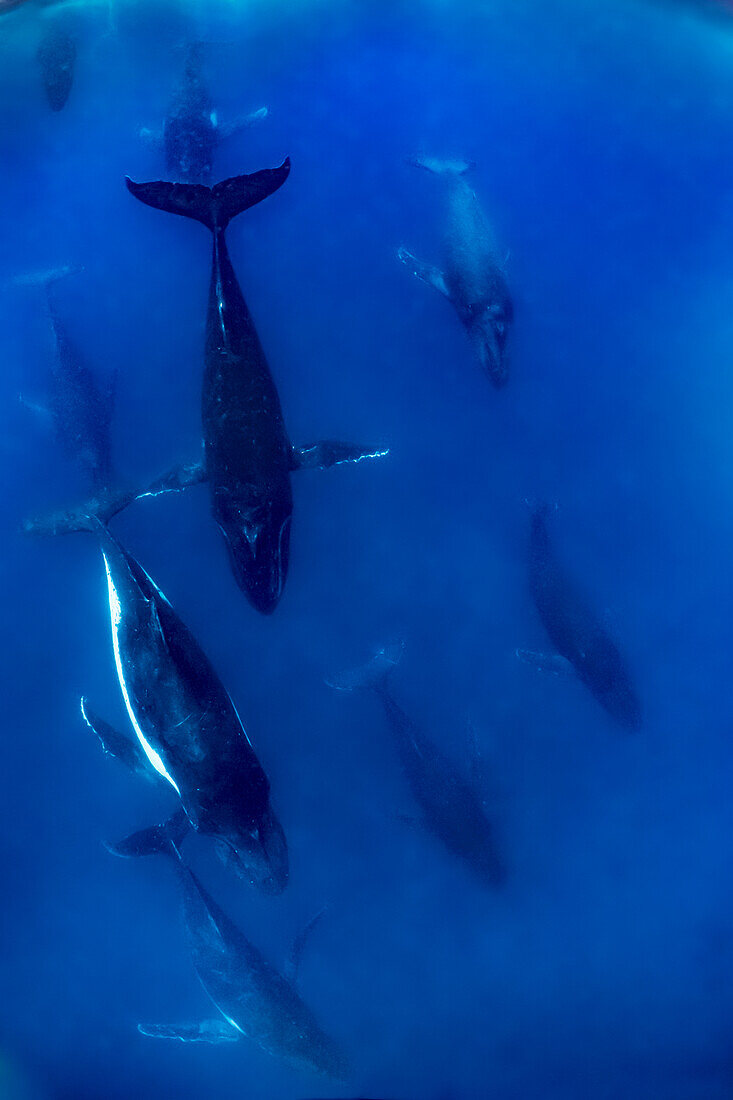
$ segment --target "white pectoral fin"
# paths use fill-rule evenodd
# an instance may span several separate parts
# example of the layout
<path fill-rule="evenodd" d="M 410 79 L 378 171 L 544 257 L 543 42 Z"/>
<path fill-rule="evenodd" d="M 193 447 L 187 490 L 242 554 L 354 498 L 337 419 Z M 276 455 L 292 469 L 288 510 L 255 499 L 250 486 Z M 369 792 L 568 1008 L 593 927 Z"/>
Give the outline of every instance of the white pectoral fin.
<path fill-rule="evenodd" d="M 105 754 L 112 756 L 126 765 L 131 771 L 149 776 L 149 771 L 146 766 L 146 759 L 138 743 L 120 732 L 98 716 L 89 707 L 86 700 L 83 696 L 81 702 L 81 714 L 86 724 L 98 738 Z"/>
<path fill-rule="evenodd" d="M 555 653 L 545 653 L 518 648 L 515 652 L 517 658 L 541 672 L 556 675 L 575 675 L 575 670 L 571 662 L 559 654 Z"/>
<path fill-rule="evenodd" d="M 445 297 L 450 299 L 450 295 L 443 272 L 436 266 L 419 260 L 405 248 L 401 247 L 397 250 L 397 257 L 412 273 L 417 278 L 433 287 Z"/>
<path fill-rule="evenodd" d="M 456 176 L 463 176 L 475 166 L 475 162 L 464 158 L 442 158 L 434 157 L 422 154 L 406 158 L 409 164 L 423 169 L 437 175 Z"/>
<path fill-rule="evenodd" d="M 344 463 L 356 463 L 366 459 L 372 459 L 384 457 L 389 453 L 389 448 L 366 446 L 335 440 L 323 440 L 300 447 L 293 447 L 291 454 L 291 470 L 314 469 L 325 469 Z"/>
<path fill-rule="evenodd" d="M 139 131 L 139 137 L 147 144 L 154 146 L 162 146 L 163 142 L 163 130 L 155 130 L 145 127 L 141 127 Z"/>
<path fill-rule="evenodd" d="M 50 425 L 53 421 L 53 415 L 51 411 L 47 406 L 29 399 L 23 393 L 19 393 L 19 402 L 23 408 L 29 411 L 39 419 L 39 421 L 43 421 L 46 425 Z"/>
<path fill-rule="evenodd" d="M 220 139 L 226 139 L 238 133 L 243 130 L 247 129 L 266 118 L 269 112 L 267 107 L 262 107 L 250 113 L 239 117 L 228 123 L 215 123 L 217 129 L 217 133 Z"/>
<path fill-rule="evenodd" d="M 197 461 L 184 464 L 178 464 L 156 479 L 135 495 L 135 499 L 158 496 L 166 493 L 179 492 L 203 482 L 208 478 L 203 461 Z"/>
<path fill-rule="evenodd" d="M 138 1031 L 145 1036 L 162 1039 L 172 1039 L 184 1042 L 196 1042 L 217 1043 L 237 1041 L 241 1036 L 241 1031 L 234 1025 L 223 1019 L 209 1019 L 197 1023 L 180 1025 L 152 1024 L 145 1024 L 141 1023 L 137 1025 Z"/>

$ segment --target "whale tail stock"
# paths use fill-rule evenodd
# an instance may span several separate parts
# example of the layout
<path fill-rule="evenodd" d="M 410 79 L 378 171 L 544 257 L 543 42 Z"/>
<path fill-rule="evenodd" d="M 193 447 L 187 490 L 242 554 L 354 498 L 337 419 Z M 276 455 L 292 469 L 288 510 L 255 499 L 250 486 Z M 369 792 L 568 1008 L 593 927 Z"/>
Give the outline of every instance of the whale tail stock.
<path fill-rule="evenodd" d="M 388 680 L 391 673 L 401 659 L 404 648 L 404 643 L 400 641 L 380 648 L 366 664 L 334 675 L 325 679 L 327 685 L 338 691 L 349 692 L 359 689 L 370 689 L 379 693 L 386 690 Z"/>
<path fill-rule="evenodd" d="M 142 202 L 154 208 L 196 220 L 207 226 L 212 232 L 223 231 L 234 217 L 265 199 L 282 186 L 290 173 L 290 159 L 286 158 L 281 166 L 271 169 L 264 169 L 249 175 L 242 175 L 225 180 L 211 187 L 199 184 L 185 184 L 160 181 L 137 183 L 126 177 L 126 185 L 131 194 Z"/>

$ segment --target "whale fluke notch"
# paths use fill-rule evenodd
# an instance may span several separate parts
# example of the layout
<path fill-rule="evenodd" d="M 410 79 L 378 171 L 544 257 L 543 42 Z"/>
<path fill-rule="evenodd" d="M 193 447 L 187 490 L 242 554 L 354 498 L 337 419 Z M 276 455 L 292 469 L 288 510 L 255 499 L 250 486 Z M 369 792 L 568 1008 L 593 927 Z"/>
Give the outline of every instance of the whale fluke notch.
<path fill-rule="evenodd" d="M 292 448 L 292 463 L 291 468 L 295 470 L 310 469 L 325 469 L 344 463 L 356 463 L 366 459 L 373 459 L 385 457 L 389 454 L 389 448 L 380 448 L 368 447 L 337 440 L 321 440 L 314 443 Z"/>
<path fill-rule="evenodd" d="M 290 172 L 290 159 L 286 158 L 280 166 L 272 169 L 263 169 L 255 173 L 229 178 L 210 188 L 204 185 L 175 183 L 160 181 L 137 183 L 126 177 L 126 185 L 131 194 L 145 204 L 157 209 L 196 220 L 207 226 L 212 232 L 224 230 L 232 218 L 267 198 L 283 185 Z"/>
<path fill-rule="evenodd" d="M 154 1038 L 178 1040 L 184 1042 L 205 1042 L 214 1044 L 240 1040 L 241 1032 L 224 1019 L 209 1019 L 197 1023 L 180 1025 L 150 1024 L 138 1023 L 137 1030 L 143 1035 Z"/>

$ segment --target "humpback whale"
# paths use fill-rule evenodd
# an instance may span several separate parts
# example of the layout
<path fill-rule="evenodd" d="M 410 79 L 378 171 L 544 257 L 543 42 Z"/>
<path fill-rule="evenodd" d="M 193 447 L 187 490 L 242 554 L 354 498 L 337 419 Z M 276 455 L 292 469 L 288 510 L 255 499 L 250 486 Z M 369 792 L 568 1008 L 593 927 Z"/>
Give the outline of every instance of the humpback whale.
<path fill-rule="evenodd" d="M 266 117 L 268 108 L 261 108 L 237 119 L 229 124 L 221 124 L 202 71 L 202 42 L 188 44 L 182 80 L 172 100 L 161 133 L 144 128 L 140 135 L 163 146 L 167 176 L 179 182 L 208 185 L 211 181 L 216 151 L 222 140 Z"/>
<path fill-rule="evenodd" d="M 218 855 L 239 874 L 269 894 L 281 893 L 288 880 L 287 846 L 283 830 L 270 805 L 269 784 L 231 700 L 207 657 L 153 580 L 102 524 L 96 522 L 107 576 L 114 659 L 120 687 L 138 745 L 94 718 L 84 702 L 81 711 L 107 751 L 122 759 L 136 772 L 152 768 L 177 794 L 188 826 L 215 839 Z M 141 830 L 113 849 L 120 855 L 148 855 L 150 830 Z"/>
<path fill-rule="evenodd" d="M 471 166 L 468 162 L 440 160 L 427 157 L 417 157 L 411 163 L 445 178 L 448 188 L 444 267 L 440 268 L 419 260 L 405 248 L 399 248 L 397 257 L 415 276 L 432 286 L 451 302 L 468 334 L 475 356 L 495 387 L 503 386 L 507 379 L 506 342 L 513 315 L 513 307 L 492 231 L 474 193 L 465 178 Z"/>
<path fill-rule="evenodd" d="M 55 300 L 55 283 L 75 269 L 67 267 L 15 279 L 16 285 L 44 285 L 49 316 L 55 343 L 54 365 L 51 371 L 48 409 L 39 408 L 51 416 L 58 440 L 69 457 L 77 461 L 89 479 L 93 492 L 98 493 L 108 489 L 114 478 L 111 456 L 110 430 L 115 400 L 116 374 L 112 374 L 106 386 L 100 387 L 60 317 Z"/>
<path fill-rule="evenodd" d="M 204 989 L 220 1014 L 220 1018 L 184 1025 L 138 1024 L 138 1031 L 149 1037 L 216 1043 L 240 1040 L 243 1036 L 256 1043 L 268 1053 L 294 1065 L 334 1079 L 344 1080 L 348 1073 L 346 1060 L 337 1045 L 324 1031 L 293 985 L 271 965 L 222 910 L 181 858 L 175 843 L 163 828 L 158 835 L 158 851 L 174 856 L 182 889 L 184 922 L 195 970 Z"/>
<path fill-rule="evenodd" d="M 212 232 L 213 248 L 207 320 L 202 405 L 205 477 L 209 484 L 214 517 L 225 539 L 234 576 L 253 606 L 262 613 L 272 613 L 281 596 L 288 568 L 291 520 L 293 505 L 290 475 L 294 469 L 320 467 L 387 454 L 346 443 L 324 441 L 297 449 L 292 446 L 286 432 L 279 396 L 257 333 L 228 254 L 224 231 L 232 218 L 274 193 L 288 178 L 290 163 L 288 158 L 279 167 L 228 179 L 213 187 L 165 182 L 136 183 L 127 179 L 127 187 L 134 196 L 149 206 L 199 221 Z"/>
<path fill-rule="evenodd" d="M 507 875 L 497 848 L 494 829 L 486 814 L 480 792 L 417 726 L 397 703 L 390 689 L 390 676 L 401 656 L 402 645 L 384 647 L 365 665 L 328 679 L 326 683 L 337 690 L 350 692 L 358 688 L 370 688 L 381 700 L 390 730 L 395 740 L 403 770 L 416 801 L 422 810 L 424 826 L 452 853 L 465 861 L 480 881 L 492 887 L 502 886 Z"/>
<path fill-rule="evenodd" d="M 73 82 L 76 57 L 76 46 L 73 38 L 68 32 L 57 26 L 52 26 L 44 33 L 37 52 L 37 57 L 41 70 L 42 80 L 50 108 L 56 112 L 62 110 L 68 99 Z"/>
<path fill-rule="evenodd" d="M 641 724 L 641 704 L 629 672 L 617 645 L 560 563 L 550 540 L 547 523 L 548 507 L 544 504 L 532 504 L 529 551 L 529 580 L 532 597 L 544 627 L 560 658 L 518 650 L 517 654 L 521 659 L 553 672 L 574 671 L 604 709 L 620 724 L 631 730 L 637 730 Z"/>

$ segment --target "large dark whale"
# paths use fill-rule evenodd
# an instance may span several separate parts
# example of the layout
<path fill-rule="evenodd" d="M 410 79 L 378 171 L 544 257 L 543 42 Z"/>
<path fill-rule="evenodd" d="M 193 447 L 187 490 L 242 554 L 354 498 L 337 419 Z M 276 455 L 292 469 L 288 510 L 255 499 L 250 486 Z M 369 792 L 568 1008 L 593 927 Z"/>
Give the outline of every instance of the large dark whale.
<path fill-rule="evenodd" d="M 473 191 L 465 179 L 470 166 L 468 162 L 419 157 L 411 162 L 444 178 L 448 185 L 444 265 L 442 269 L 419 260 L 404 248 L 398 250 L 398 257 L 416 276 L 436 289 L 452 303 L 468 335 L 478 361 L 496 388 L 502 386 L 507 380 L 506 342 L 513 315 L 513 307 L 493 233 Z"/>
<path fill-rule="evenodd" d="M 222 140 L 266 117 L 267 109 L 261 108 L 227 124 L 221 123 L 203 74 L 202 58 L 203 44 L 195 41 L 187 47 L 182 79 L 173 97 L 161 132 L 144 128 L 140 136 L 162 145 L 168 178 L 179 182 L 207 184 L 211 182 L 216 151 Z"/>
<path fill-rule="evenodd" d="M 222 910 L 179 856 L 175 841 L 171 843 L 164 828 L 158 833 L 159 851 L 174 854 L 182 889 L 184 921 L 195 970 L 204 989 L 220 1014 L 220 1018 L 180 1025 L 138 1024 L 139 1031 L 146 1036 L 192 1042 L 218 1043 L 248 1038 L 269 1053 L 294 1065 L 336 1079 L 344 1079 L 348 1073 L 346 1060 L 337 1045 L 324 1031 L 293 985 L 271 965 Z"/>
<path fill-rule="evenodd" d="M 149 575 L 101 524 L 96 523 L 107 575 L 114 657 L 119 683 L 132 726 L 149 766 L 175 789 L 189 826 L 216 841 L 219 855 L 239 873 L 270 894 L 283 891 L 289 874 L 285 835 L 270 805 L 269 784 L 231 700 L 203 651 Z M 141 770 L 140 751 L 120 748 L 122 735 L 98 724 L 84 706 L 84 716 L 97 733 L 106 750 L 122 758 L 134 770 Z M 145 830 L 117 846 L 120 855 L 146 854 Z"/>
<path fill-rule="evenodd" d="M 224 536 L 235 578 L 255 608 L 264 614 L 272 612 L 280 599 L 288 567 L 291 520 L 293 504 L 290 476 L 294 469 L 329 465 L 384 454 L 349 444 L 326 441 L 299 449 L 292 447 L 286 431 L 279 396 L 227 250 L 225 231 L 230 219 L 274 193 L 287 179 L 291 165 L 288 159 L 279 167 L 227 180 L 212 187 L 164 182 L 136 183 L 127 179 L 129 192 L 147 205 L 202 222 L 213 234 L 213 254 L 208 306 L 202 402 L 205 476 L 209 483 L 214 517 Z"/>
<path fill-rule="evenodd" d="M 435 835 L 451 853 L 463 859 L 482 882 L 492 887 L 501 886 L 506 879 L 506 870 L 497 848 L 495 831 L 486 814 L 481 793 L 416 725 L 396 702 L 390 688 L 390 676 L 401 655 L 402 646 L 391 646 L 381 650 L 363 667 L 343 673 L 328 679 L 328 685 L 344 692 L 366 687 L 374 691 L 382 703 L 389 727 L 395 741 L 403 770 L 416 801 L 420 807 L 426 829 Z"/>
<path fill-rule="evenodd" d="M 550 540 L 547 524 L 548 507 L 543 504 L 532 504 L 529 550 L 529 578 L 531 594 L 543 625 L 557 653 L 568 663 L 604 709 L 620 724 L 631 730 L 639 728 L 641 721 L 641 704 L 629 672 L 617 645 L 590 606 L 585 597 L 560 563 Z M 563 669 L 556 659 L 519 651 L 520 657 L 555 672 Z"/>

